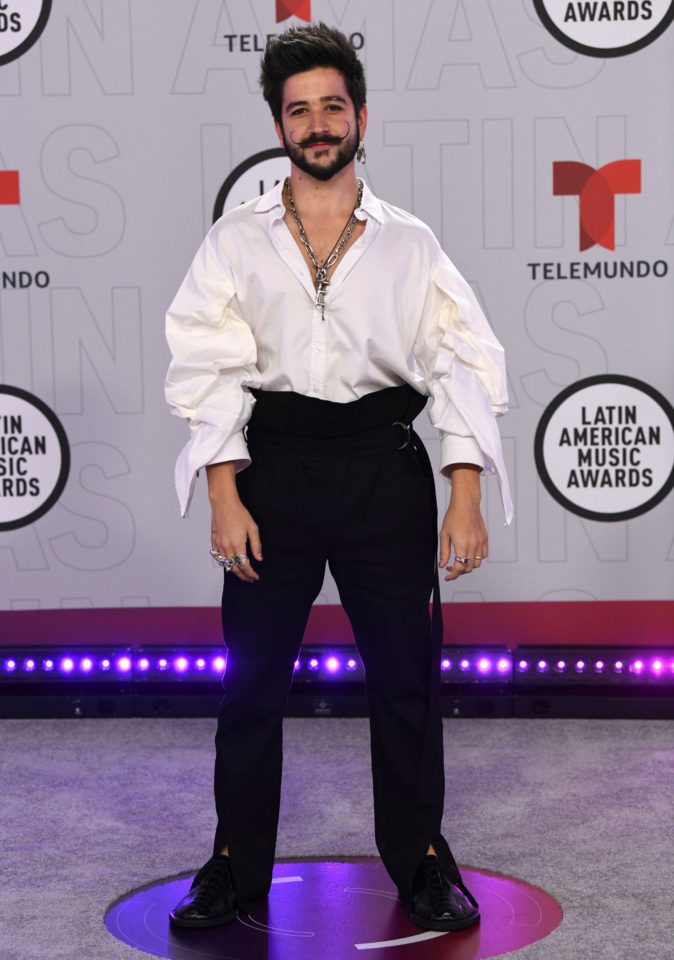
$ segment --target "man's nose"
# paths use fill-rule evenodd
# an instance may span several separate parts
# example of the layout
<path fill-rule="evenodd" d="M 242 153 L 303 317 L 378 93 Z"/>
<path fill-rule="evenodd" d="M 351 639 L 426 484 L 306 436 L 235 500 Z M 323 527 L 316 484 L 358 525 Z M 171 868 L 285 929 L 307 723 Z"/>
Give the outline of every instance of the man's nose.
<path fill-rule="evenodd" d="M 328 119 L 322 111 L 316 111 L 310 115 L 310 128 L 313 133 L 329 132 L 329 124 Z"/>

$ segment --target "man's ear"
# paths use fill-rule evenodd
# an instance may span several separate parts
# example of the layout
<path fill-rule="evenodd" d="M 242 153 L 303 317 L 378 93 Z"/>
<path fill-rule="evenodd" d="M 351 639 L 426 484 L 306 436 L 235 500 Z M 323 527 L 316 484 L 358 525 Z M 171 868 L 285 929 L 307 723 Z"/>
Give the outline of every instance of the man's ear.
<path fill-rule="evenodd" d="M 361 108 L 358 113 L 358 122 L 360 134 L 360 138 L 363 139 L 365 138 L 365 132 L 367 127 L 368 111 L 367 106 L 365 103 Z"/>
<path fill-rule="evenodd" d="M 274 125 L 279 142 L 280 145 L 283 149 L 284 145 L 283 134 L 281 126 L 278 120 L 274 120 Z"/>

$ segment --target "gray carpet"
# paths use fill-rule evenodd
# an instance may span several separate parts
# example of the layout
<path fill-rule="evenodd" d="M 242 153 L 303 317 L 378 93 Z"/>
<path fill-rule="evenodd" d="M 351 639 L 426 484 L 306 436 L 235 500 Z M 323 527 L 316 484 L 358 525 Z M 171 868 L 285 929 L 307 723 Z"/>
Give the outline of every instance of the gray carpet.
<path fill-rule="evenodd" d="M 566 911 L 562 926 L 546 940 L 507 956 L 530 960 L 670 960 L 674 957 L 672 911 L 674 880 L 672 789 L 674 785 L 674 726 L 671 722 L 572 720 L 445 720 L 447 787 L 445 832 L 459 862 L 518 876 L 549 891 Z M 3 883 L 0 893 L 0 956 L 5 960 L 128 960 L 140 954 L 109 936 L 101 920 L 107 905 L 122 893 L 151 880 L 194 868 L 209 856 L 214 821 L 211 797 L 213 720 L 4 720 L 0 725 L 1 830 Z M 277 855 L 374 855 L 367 720 L 358 719 L 286 719 L 284 789 Z"/>

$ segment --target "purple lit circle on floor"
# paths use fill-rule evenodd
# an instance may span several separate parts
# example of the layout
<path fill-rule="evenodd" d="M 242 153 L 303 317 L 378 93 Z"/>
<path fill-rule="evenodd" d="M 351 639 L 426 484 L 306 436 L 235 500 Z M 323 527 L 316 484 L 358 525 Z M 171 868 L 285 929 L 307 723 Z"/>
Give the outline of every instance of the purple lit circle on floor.
<path fill-rule="evenodd" d="M 492 667 L 491 661 L 487 657 L 483 657 L 478 660 L 477 665 L 479 672 L 486 673 L 490 671 Z"/>
<path fill-rule="evenodd" d="M 128 656 L 124 656 L 119 658 L 116 665 L 118 670 L 121 672 L 126 672 L 130 671 L 132 666 L 131 660 Z"/>
<path fill-rule="evenodd" d="M 182 960 L 217 957 L 231 960 L 267 960 L 272 957 L 299 960 L 353 960 L 364 955 L 383 960 L 483 960 L 523 948 L 548 936 L 562 922 L 562 909 L 550 894 L 521 880 L 468 867 L 462 868 L 464 879 L 480 903 L 481 924 L 460 932 L 446 933 L 423 930 L 412 923 L 404 913 L 397 898 L 397 892 L 380 861 L 374 858 L 346 858 L 331 860 L 277 861 L 270 895 L 253 911 L 222 927 L 200 930 L 174 930 L 169 927 L 167 913 L 188 891 L 193 874 L 159 880 L 127 894 L 111 905 L 104 919 L 110 934 L 129 946 L 154 956 Z"/>
<path fill-rule="evenodd" d="M 340 668 L 340 662 L 336 657 L 332 656 L 327 658 L 326 662 L 326 666 L 329 672 L 337 672 Z"/>
<path fill-rule="evenodd" d="M 214 671 L 221 673 L 225 670 L 226 663 L 225 658 L 221 657 L 216 657 L 213 659 L 212 666 Z"/>
<path fill-rule="evenodd" d="M 506 658 L 500 658 L 497 663 L 497 669 L 499 673 L 505 673 L 509 672 L 510 668 L 510 661 Z"/>

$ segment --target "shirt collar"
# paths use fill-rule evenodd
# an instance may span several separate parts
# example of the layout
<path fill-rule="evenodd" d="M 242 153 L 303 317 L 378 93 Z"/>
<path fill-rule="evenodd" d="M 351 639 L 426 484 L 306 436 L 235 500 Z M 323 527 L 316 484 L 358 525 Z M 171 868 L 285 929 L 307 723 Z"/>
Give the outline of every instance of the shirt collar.
<path fill-rule="evenodd" d="M 270 224 L 283 218 L 285 208 L 282 197 L 283 181 L 281 181 L 260 197 L 255 207 L 255 213 L 270 213 Z M 380 223 L 384 220 L 381 201 L 373 193 L 363 180 L 363 194 L 360 208 L 356 213 L 357 218 L 361 220 L 366 218 L 366 215 L 372 217 Z"/>

